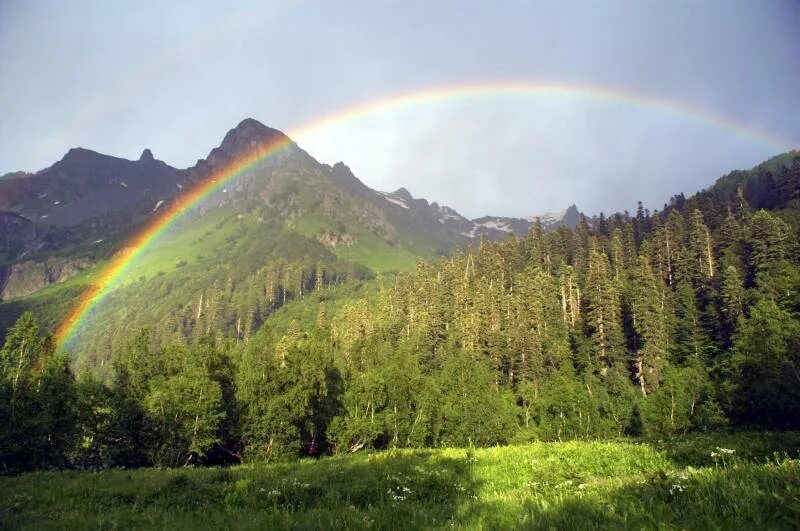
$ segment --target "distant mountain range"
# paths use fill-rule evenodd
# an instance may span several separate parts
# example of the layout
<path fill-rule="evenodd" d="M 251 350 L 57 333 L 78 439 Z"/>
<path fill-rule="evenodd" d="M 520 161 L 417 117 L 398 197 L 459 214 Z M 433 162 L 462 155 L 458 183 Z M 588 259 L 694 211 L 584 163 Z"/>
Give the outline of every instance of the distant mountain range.
<path fill-rule="evenodd" d="M 0 292 L 4 298 L 28 295 L 52 283 L 63 281 L 109 255 L 152 216 L 215 171 L 253 147 L 279 138 L 288 140 L 283 133 L 247 118 L 226 134 L 220 145 L 189 169 L 177 169 L 158 159 L 146 148 L 139 159 L 131 161 L 81 148 L 70 149 L 62 159 L 37 173 L 14 172 L 0 177 L 0 232 L 5 236 L 0 244 Z M 404 187 L 392 192 L 374 191 L 357 178 L 343 162 L 330 166 L 318 162 L 292 142 L 287 148 L 257 165 L 204 205 L 204 212 L 214 206 L 230 207 L 242 213 L 274 206 L 285 227 L 314 238 L 337 255 L 362 262 L 373 269 L 385 269 L 395 253 L 399 269 L 414 263 L 414 258 L 440 255 L 484 236 L 493 240 L 505 238 L 508 234 L 525 235 L 537 218 L 545 229 L 576 226 L 582 216 L 574 205 L 562 211 L 521 218 L 490 216 L 469 220 L 452 208 L 412 196 Z M 380 265 L 369 259 L 370 250 L 381 256 Z"/>

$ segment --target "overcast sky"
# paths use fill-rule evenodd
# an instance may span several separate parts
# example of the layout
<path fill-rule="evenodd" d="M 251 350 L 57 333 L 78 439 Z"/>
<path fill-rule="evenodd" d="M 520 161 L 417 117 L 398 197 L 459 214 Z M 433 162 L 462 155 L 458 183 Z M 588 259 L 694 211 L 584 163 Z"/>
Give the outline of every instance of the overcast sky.
<path fill-rule="evenodd" d="M 751 131 L 747 133 L 684 113 L 634 103 L 566 94 L 486 94 L 390 108 L 294 137 L 301 146 L 323 163 L 345 162 L 368 186 L 386 191 L 405 186 L 413 195 L 452 206 L 470 218 L 486 214 L 522 216 L 563 209 L 572 202 L 589 214 L 635 208 L 638 199 L 657 209 L 674 193 L 696 191 L 730 170 L 749 167 L 790 147 L 800 148 L 800 1 L 734 1 L 512 2 L 464 1 L 330 2 L 138 2 L 0 0 L 0 172 L 41 170 L 61 158 L 70 147 L 80 146 L 116 156 L 136 159 L 146 146 L 168 164 L 185 168 L 207 154 L 242 118 L 251 117 L 291 134 L 325 115 L 398 93 L 465 84 L 509 81 L 552 82 L 604 87 L 664 99 L 712 113 Z"/>

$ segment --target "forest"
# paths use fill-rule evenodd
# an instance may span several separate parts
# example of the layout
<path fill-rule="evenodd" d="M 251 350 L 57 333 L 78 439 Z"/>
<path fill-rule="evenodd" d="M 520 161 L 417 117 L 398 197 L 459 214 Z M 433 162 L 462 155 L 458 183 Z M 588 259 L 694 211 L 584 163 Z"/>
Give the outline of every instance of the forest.
<path fill-rule="evenodd" d="M 743 177 L 734 174 L 692 197 L 676 196 L 660 211 L 649 212 L 640 203 L 636 213 L 584 218 L 576 229 L 545 231 L 536 224 L 525 237 L 476 244 L 436 261 L 420 262 L 414 272 L 374 277 L 362 274 L 329 276 L 302 273 L 297 291 L 281 285 L 278 273 L 256 276 L 248 286 L 255 300 L 266 297 L 273 308 L 256 332 L 230 334 L 235 322 L 221 309 L 204 318 L 205 327 L 183 335 L 143 328 L 114 357 L 110 371 L 75 370 L 31 312 L 23 314 L 6 333 L 0 361 L 0 469 L 5 472 L 60 468 L 159 467 L 289 460 L 301 457 L 398 448 L 482 447 L 527 442 L 659 437 L 722 429 L 800 429 L 800 248 L 799 244 L 800 156 L 792 165 Z"/>

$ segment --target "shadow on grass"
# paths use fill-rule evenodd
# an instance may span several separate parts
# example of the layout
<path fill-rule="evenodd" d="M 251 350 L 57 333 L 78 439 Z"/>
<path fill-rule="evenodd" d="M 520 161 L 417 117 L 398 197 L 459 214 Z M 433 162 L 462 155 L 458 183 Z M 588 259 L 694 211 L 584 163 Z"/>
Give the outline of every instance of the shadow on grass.
<path fill-rule="evenodd" d="M 456 519 L 459 505 L 477 496 L 479 485 L 474 480 L 468 455 L 448 457 L 434 451 L 390 452 L 289 463 L 265 467 L 256 465 L 222 469 L 110 471 L 98 473 L 29 474 L 15 479 L 16 485 L 0 483 L 0 499 L 9 494 L 0 504 L 0 528 L 96 528 L 100 527 L 241 529 L 246 528 L 279 528 L 326 529 L 363 528 L 384 529 L 441 527 Z M 58 490 L 58 496 L 44 498 L 44 491 Z"/>

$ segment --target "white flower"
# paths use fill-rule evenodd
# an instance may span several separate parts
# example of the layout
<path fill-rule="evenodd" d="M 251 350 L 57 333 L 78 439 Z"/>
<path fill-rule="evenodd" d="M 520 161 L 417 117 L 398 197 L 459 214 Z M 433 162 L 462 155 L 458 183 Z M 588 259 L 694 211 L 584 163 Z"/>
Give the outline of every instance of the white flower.
<path fill-rule="evenodd" d="M 670 489 L 670 494 L 673 495 L 677 492 L 683 492 L 684 488 L 682 485 L 678 484 L 673 484 Z"/>

